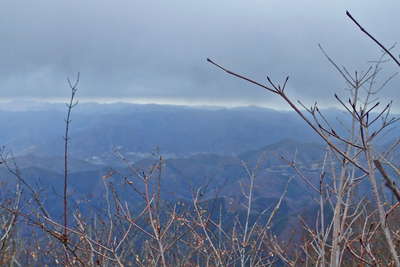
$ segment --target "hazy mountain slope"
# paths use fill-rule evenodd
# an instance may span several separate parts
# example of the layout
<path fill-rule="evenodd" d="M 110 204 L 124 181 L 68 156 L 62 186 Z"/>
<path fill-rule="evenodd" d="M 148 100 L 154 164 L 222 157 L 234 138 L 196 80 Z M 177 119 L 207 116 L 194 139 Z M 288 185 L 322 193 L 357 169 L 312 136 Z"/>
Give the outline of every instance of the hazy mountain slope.
<path fill-rule="evenodd" d="M 235 154 L 277 142 L 286 138 L 309 141 L 315 138 L 312 132 L 291 112 L 281 112 L 260 108 L 212 109 L 175 106 L 139 105 L 90 105 L 82 104 L 77 106 L 72 115 L 71 136 L 71 152 L 77 158 L 85 158 L 95 156 L 106 157 L 114 147 L 119 147 L 126 152 L 131 152 L 133 156 L 137 156 L 141 153 L 147 153 L 159 147 L 162 152 L 180 156 L 201 153 Z M 49 110 L 10 112 L 4 111 L 0 112 L 0 123 L 2 127 L 0 134 L 0 142 L 12 149 L 18 154 L 33 152 L 44 155 L 61 155 L 63 148 L 64 121 L 65 111 L 50 105 Z"/>

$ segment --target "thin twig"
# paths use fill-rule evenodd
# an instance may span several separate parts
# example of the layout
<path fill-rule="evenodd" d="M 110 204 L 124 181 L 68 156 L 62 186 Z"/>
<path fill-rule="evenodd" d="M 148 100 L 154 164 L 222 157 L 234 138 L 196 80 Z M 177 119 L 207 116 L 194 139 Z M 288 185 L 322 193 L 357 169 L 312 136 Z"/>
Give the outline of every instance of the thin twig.
<path fill-rule="evenodd" d="M 364 33 L 371 39 L 380 47 L 394 60 L 396 64 L 400 67 L 400 63 L 394 55 L 380 42 L 375 38 L 366 30 L 361 26 L 355 18 L 351 15 L 349 11 L 346 11 L 346 15 L 358 26 L 360 30 Z"/>

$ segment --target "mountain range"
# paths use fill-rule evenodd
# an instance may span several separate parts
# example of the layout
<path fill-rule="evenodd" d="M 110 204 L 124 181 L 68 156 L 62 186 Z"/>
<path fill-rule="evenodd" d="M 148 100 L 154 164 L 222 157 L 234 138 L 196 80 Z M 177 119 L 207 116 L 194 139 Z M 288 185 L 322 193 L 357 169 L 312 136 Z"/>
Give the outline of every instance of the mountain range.
<path fill-rule="evenodd" d="M 291 218 L 313 210 L 315 193 L 297 173 L 299 169 L 313 185 L 318 186 L 320 170 L 325 149 L 317 137 L 294 113 L 255 107 L 229 108 L 117 104 L 108 105 L 92 104 L 80 104 L 72 113 L 69 165 L 69 194 L 74 207 L 92 212 L 105 207 L 105 183 L 112 183 L 115 191 L 125 200 L 140 206 L 141 196 L 135 192 L 143 190 L 143 185 L 134 170 L 146 172 L 162 158 L 160 181 L 162 198 L 168 201 L 190 204 L 196 191 L 201 190 L 204 201 L 214 200 L 223 205 L 227 217 L 244 213 L 245 194 L 249 189 L 250 175 L 255 174 L 253 216 L 273 207 L 287 187 L 287 193 L 282 205 L 282 213 L 278 216 L 285 226 Z M 9 152 L 9 156 L 14 156 L 15 163 L 22 177 L 38 191 L 49 206 L 49 211 L 58 214 L 62 206 L 63 174 L 64 170 L 63 139 L 65 109 L 59 105 L 52 105 L 29 110 L 0 112 L 0 121 L 2 128 L 0 139 L 5 146 L 3 153 Z M 12 188 L 16 178 L 0 164 L 0 179 Z M 327 110 L 327 116 L 331 118 L 344 118 L 336 125 L 346 122 L 341 110 Z M 295 159 L 297 170 L 290 165 Z M 159 182 L 154 178 L 153 183 Z"/>

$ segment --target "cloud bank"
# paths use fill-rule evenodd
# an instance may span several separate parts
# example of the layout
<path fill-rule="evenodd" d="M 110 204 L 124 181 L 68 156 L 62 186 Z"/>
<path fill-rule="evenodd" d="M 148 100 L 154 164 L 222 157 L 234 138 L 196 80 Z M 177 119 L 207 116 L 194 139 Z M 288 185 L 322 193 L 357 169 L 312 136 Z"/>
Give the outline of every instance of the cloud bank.
<path fill-rule="evenodd" d="M 81 72 L 80 97 L 90 99 L 169 99 L 181 102 L 267 104 L 276 105 L 278 99 L 257 88 L 226 75 L 205 62 L 208 56 L 229 68 L 248 75 L 260 81 L 266 81 L 266 75 L 281 81 L 287 74 L 291 77 L 288 88 L 289 95 L 306 101 L 317 100 L 329 106 L 333 91 L 341 91 L 346 86 L 318 49 L 319 42 L 340 65 L 345 65 L 350 70 L 367 70 L 369 61 L 380 56 L 380 50 L 357 29 L 345 16 L 345 11 L 350 10 L 372 33 L 389 46 L 396 42 L 400 32 L 398 13 L 400 6 L 398 0 L 365 2 L 361 0 L 351 1 L 270 1 L 206 0 L 202 1 L 186 0 L 154 1 L 102 0 L 68 1 L 39 0 L 35 1 L 3 1 L 0 6 L 0 98 L 5 99 L 32 98 L 62 98 L 69 94 L 65 77 L 73 77 L 76 72 Z M 386 90 L 388 98 L 400 98 L 399 82 L 395 79 Z M 394 65 L 388 62 L 383 78 L 395 71 Z"/>

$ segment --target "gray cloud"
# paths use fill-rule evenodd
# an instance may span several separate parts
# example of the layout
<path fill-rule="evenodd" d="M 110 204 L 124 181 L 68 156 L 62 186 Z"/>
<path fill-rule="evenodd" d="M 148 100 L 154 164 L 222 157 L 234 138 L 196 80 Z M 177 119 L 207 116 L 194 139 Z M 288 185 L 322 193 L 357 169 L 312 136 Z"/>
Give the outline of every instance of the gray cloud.
<path fill-rule="evenodd" d="M 242 102 L 250 104 L 274 103 L 276 98 L 266 95 L 263 91 L 226 75 L 206 63 L 205 58 L 211 57 L 224 65 L 263 81 L 269 76 L 281 81 L 286 75 L 292 76 L 289 85 L 290 94 L 297 98 L 308 100 L 315 99 L 325 102 L 327 96 L 345 86 L 318 49 L 317 44 L 321 43 L 338 62 L 347 66 L 351 70 L 368 68 L 367 60 L 379 56 L 379 49 L 355 28 L 345 16 L 345 9 L 349 10 L 372 32 L 386 44 L 391 45 L 400 34 L 398 12 L 400 5 L 398 1 L 374 1 L 367 4 L 363 0 L 349 1 L 292 1 L 186 0 L 154 1 L 102 0 L 68 1 L 39 0 L 35 1 L 3 1 L 0 6 L 0 98 L 32 97 L 39 98 L 65 97 L 69 93 L 65 83 L 66 77 L 80 71 L 82 76 L 80 98 L 154 98 L 193 101 Z M 387 91 L 388 96 L 395 99 L 400 96 L 396 80 Z M 394 70 L 393 64 L 388 64 L 388 72 Z"/>

